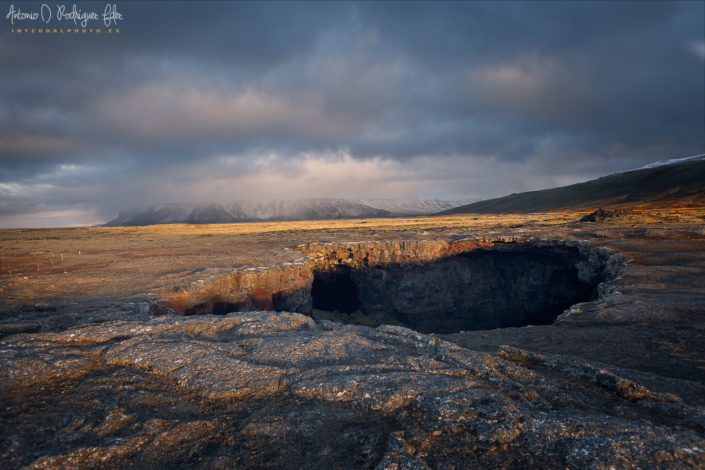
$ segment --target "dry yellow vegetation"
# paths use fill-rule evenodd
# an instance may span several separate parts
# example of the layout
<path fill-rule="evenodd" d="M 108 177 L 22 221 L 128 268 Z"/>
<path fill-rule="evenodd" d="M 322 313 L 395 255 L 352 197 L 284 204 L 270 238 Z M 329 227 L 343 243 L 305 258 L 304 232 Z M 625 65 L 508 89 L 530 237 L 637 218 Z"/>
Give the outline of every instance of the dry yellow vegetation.
<path fill-rule="evenodd" d="M 464 237 L 491 237 L 499 234 L 545 237 L 565 237 L 579 227 L 594 229 L 603 225 L 617 224 L 626 228 L 640 226 L 690 226 L 704 223 L 705 208 L 654 208 L 640 207 L 632 210 L 614 220 L 593 224 L 576 222 L 591 211 L 576 211 L 502 215 L 482 214 L 396 218 L 356 219 L 195 225 L 181 224 L 134 227 L 97 227 L 0 230 L 0 291 L 3 303 L 95 297 L 114 298 L 148 292 L 159 294 L 178 291 L 196 280 L 231 272 L 235 267 L 262 266 L 296 259 L 301 253 L 287 249 L 300 244 L 360 240 L 426 239 Z"/>

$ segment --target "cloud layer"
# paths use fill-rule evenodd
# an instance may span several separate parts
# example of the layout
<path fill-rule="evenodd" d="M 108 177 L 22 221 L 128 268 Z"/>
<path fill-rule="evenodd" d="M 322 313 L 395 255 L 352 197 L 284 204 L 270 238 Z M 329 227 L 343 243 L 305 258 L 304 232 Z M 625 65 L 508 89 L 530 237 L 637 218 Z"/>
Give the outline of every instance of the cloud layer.
<path fill-rule="evenodd" d="M 346 197 L 405 197 L 482 198 L 570 183 L 668 158 L 705 153 L 705 8 L 702 2 L 529 2 L 335 3 L 125 2 L 117 5 L 124 15 L 120 36 L 50 36 L 10 34 L 8 19 L 0 39 L 0 227 L 94 223 L 113 217 L 119 209 L 170 201 L 226 201 L 247 198 Z M 23 10 L 39 9 L 40 3 L 23 2 Z M 3 18 L 11 5 L 3 2 Z"/>

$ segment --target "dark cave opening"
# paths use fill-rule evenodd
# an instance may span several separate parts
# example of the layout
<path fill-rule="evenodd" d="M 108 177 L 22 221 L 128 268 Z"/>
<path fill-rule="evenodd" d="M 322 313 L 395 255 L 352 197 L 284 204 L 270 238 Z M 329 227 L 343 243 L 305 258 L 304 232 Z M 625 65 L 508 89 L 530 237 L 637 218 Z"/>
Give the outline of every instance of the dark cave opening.
<path fill-rule="evenodd" d="M 355 267 L 341 265 L 315 271 L 311 294 L 314 318 L 377 326 L 383 324 L 397 324 L 425 333 L 451 333 L 466 330 L 477 330 L 551 324 L 561 313 L 574 304 L 595 299 L 597 295 L 597 285 L 605 279 L 603 275 L 581 276 L 577 266 L 585 261 L 574 247 L 517 245 L 492 249 L 483 249 L 422 263 L 395 264 Z"/>
<path fill-rule="evenodd" d="M 259 282 L 234 291 L 214 291 L 213 299 L 180 309 L 166 304 L 162 312 L 158 303 L 153 310 L 154 315 L 176 311 L 184 315 L 223 315 L 236 311 L 269 310 L 297 312 L 311 315 L 315 319 L 376 327 L 383 324 L 400 325 L 425 333 L 443 334 L 464 331 L 551 324 L 562 313 L 574 304 L 597 299 L 599 283 L 614 277 L 619 267 L 608 267 L 611 257 L 604 251 L 586 249 L 584 245 L 560 243 L 516 243 L 508 242 L 427 261 L 389 262 L 370 264 L 367 259 L 328 258 L 307 272 L 272 271 L 273 275 L 262 273 Z M 301 279 L 310 279 L 309 283 L 301 283 Z"/>
<path fill-rule="evenodd" d="M 356 311 L 360 306 L 358 291 L 357 286 L 353 280 L 351 274 L 351 269 L 347 267 L 340 267 L 330 271 L 315 271 L 311 290 L 312 304 L 314 309 L 330 311 L 349 314 Z"/>

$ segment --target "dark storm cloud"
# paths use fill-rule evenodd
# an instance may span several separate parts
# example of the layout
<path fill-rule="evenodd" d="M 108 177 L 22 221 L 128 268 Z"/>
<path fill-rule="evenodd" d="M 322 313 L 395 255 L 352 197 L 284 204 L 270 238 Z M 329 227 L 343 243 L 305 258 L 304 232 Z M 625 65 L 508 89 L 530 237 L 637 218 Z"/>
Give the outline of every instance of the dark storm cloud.
<path fill-rule="evenodd" d="M 68 36 L 10 35 L 8 19 L 0 36 L 0 196 L 5 211 L 34 205 L 94 203 L 105 216 L 123 205 L 173 196 L 165 175 L 176 181 L 196 174 L 204 186 L 230 172 L 234 179 L 252 176 L 269 182 L 278 168 L 295 176 L 313 162 L 333 162 L 349 171 L 361 170 L 369 160 L 387 172 L 398 162 L 426 192 L 398 196 L 489 196 L 587 178 L 668 157 L 705 152 L 705 25 L 703 2 L 499 2 L 360 3 L 118 2 L 124 17 L 120 36 Z M 465 168 L 468 194 L 447 194 L 443 175 L 455 181 L 458 167 Z M 493 186 L 484 190 L 479 172 L 515 172 L 519 164 L 528 172 L 522 181 L 493 174 Z M 39 9 L 40 2 L 14 2 L 24 10 Z M 103 4 L 78 1 L 78 6 L 89 10 Z M 271 188 L 272 197 L 286 197 L 285 189 Z M 12 2 L 1 3 L 4 18 Z M 125 195 L 127 184 L 139 198 Z"/>

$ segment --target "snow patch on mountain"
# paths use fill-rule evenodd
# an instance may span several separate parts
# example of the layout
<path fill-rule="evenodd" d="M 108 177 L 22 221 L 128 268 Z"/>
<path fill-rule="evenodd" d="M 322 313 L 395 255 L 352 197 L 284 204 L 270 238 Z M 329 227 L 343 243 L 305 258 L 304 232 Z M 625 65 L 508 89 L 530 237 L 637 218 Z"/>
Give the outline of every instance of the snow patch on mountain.
<path fill-rule="evenodd" d="M 680 158 L 676 158 L 653 162 L 638 168 L 633 169 L 629 170 L 625 170 L 617 173 L 621 173 L 629 171 L 634 171 L 653 168 L 674 164 L 682 163 L 686 162 L 695 161 L 705 160 L 705 154 L 700 154 L 702 155 L 698 155 Z"/>
<path fill-rule="evenodd" d="M 228 204 L 210 203 L 206 204 L 178 203 L 159 204 L 139 210 L 121 211 L 116 218 L 106 223 L 107 226 L 122 226 L 185 223 L 196 224 L 241 222 L 248 221 L 307 220 L 385 217 L 407 215 L 429 215 L 468 203 L 468 201 L 446 201 L 435 199 L 380 199 L 358 200 L 312 198 L 293 200 L 248 200 L 236 201 Z"/>
<path fill-rule="evenodd" d="M 476 200 L 467 200 L 451 201 L 436 199 L 360 199 L 355 201 L 371 207 L 388 211 L 395 215 L 426 215 L 433 214 L 474 202 Z"/>

